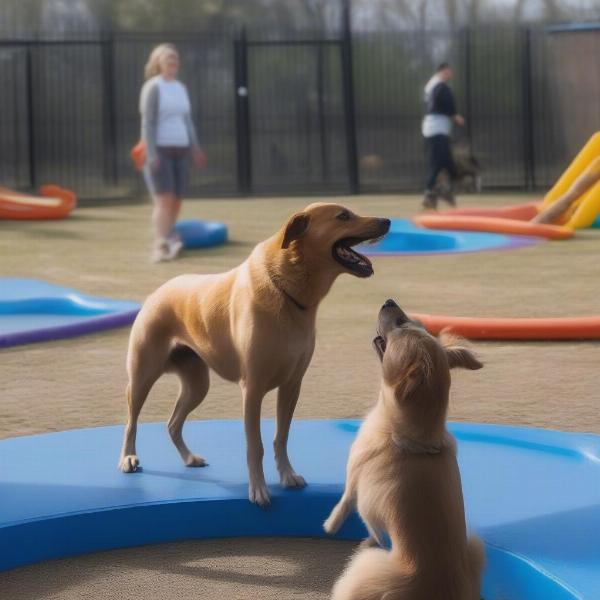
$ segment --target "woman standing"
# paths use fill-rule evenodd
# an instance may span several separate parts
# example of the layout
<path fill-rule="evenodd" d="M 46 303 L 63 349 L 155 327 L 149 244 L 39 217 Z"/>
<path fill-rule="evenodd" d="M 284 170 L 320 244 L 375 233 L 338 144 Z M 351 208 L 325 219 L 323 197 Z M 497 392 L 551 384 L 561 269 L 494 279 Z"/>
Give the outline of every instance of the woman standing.
<path fill-rule="evenodd" d="M 141 132 L 146 151 L 146 158 L 143 171 L 148 189 L 154 200 L 153 221 L 154 235 L 153 262 L 171 260 L 177 256 L 184 244 L 174 229 L 181 207 L 181 200 L 187 190 L 190 158 L 199 169 L 205 165 L 205 155 L 200 147 L 191 117 L 191 107 L 186 87 L 177 78 L 179 67 L 179 55 L 172 44 L 161 44 L 152 51 L 145 68 L 146 81 L 142 89 L 140 98 Z"/>

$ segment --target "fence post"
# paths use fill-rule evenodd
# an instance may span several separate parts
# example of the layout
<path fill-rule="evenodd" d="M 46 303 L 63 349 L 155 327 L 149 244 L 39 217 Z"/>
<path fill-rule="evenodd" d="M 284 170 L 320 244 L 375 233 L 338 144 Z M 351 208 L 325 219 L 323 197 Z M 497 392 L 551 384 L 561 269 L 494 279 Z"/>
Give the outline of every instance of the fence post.
<path fill-rule="evenodd" d="M 18 83 L 20 79 L 19 67 L 22 67 L 20 59 L 20 55 L 15 53 L 16 58 L 11 61 L 12 67 L 11 77 L 13 82 L 13 87 L 14 119 L 12 120 L 13 128 L 13 134 L 15 142 L 15 164 L 14 181 L 16 187 L 20 187 L 22 180 L 21 176 L 22 166 L 22 150 L 21 137 L 19 129 L 21 124 L 21 106 L 22 102 L 20 96 L 21 87 Z"/>
<path fill-rule="evenodd" d="M 351 0 L 344 0 L 342 12 L 342 32 L 341 49 L 344 102 L 345 123 L 347 147 L 347 159 L 350 193 L 355 194 L 360 193 L 360 181 L 358 165 L 358 158 L 354 88 L 353 63 Z"/>
<path fill-rule="evenodd" d="M 325 112 L 324 68 L 323 49 L 323 42 L 317 41 L 317 50 L 317 104 L 319 127 L 319 133 L 321 168 L 321 174 L 324 182 L 329 183 L 330 177 L 329 155 L 327 151 L 327 138 Z"/>
<path fill-rule="evenodd" d="M 114 83 L 115 81 L 114 64 L 114 37 L 113 33 L 109 33 L 105 39 L 101 41 L 101 48 L 104 97 L 104 129 L 106 137 L 104 145 L 104 167 L 105 177 L 115 186 L 118 182 L 117 132 L 115 97 Z"/>
<path fill-rule="evenodd" d="M 248 80 L 248 47 L 246 29 L 242 28 L 234 39 L 234 74 L 236 130 L 237 160 L 237 169 L 238 191 L 243 194 L 250 194 L 252 190 L 251 137 Z"/>
<path fill-rule="evenodd" d="M 26 83 L 26 102 L 28 134 L 28 153 L 29 181 L 31 189 L 35 189 L 37 185 L 35 134 L 33 88 L 34 87 L 33 74 L 32 45 L 28 44 L 26 48 L 26 63 L 25 67 Z"/>
<path fill-rule="evenodd" d="M 464 114 L 466 118 L 466 125 L 465 130 L 466 136 L 470 144 L 472 145 L 472 139 L 471 135 L 472 131 L 471 125 L 472 113 L 472 96 L 471 91 L 472 85 L 471 66 L 472 62 L 471 59 L 472 43 L 471 30 L 468 24 L 464 29 L 464 91 L 465 105 Z"/>
<path fill-rule="evenodd" d="M 525 27 L 522 32 L 522 58 L 521 62 L 522 68 L 522 124 L 524 147 L 523 157 L 524 165 L 524 182 L 525 186 L 528 190 L 532 190 L 536 188 L 535 167 L 535 148 L 533 122 L 532 72 L 531 63 L 531 28 Z"/>

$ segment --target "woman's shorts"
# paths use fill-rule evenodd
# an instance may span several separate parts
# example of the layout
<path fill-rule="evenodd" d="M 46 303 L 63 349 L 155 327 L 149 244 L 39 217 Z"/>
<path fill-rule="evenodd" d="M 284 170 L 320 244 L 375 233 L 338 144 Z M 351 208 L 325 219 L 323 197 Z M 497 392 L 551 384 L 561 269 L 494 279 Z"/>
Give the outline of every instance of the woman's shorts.
<path fill-rule="evenodd" d="M 145 182 L 150 193 L 154 195 L 167 194 L 173 194 L 180 199 L 186 195 L 188 188 L 190 164 L 190 147 L 167 147 L 159 146 L 157 149 L 159 164 L 156 169 L 152 169 L 147 160 L 143 170 Z"/>

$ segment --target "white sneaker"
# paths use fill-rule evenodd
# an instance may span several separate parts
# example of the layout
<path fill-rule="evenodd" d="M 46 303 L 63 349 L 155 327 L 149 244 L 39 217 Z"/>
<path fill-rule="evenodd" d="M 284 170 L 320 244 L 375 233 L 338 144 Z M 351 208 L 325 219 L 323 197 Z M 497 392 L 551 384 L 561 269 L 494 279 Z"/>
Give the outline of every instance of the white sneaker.
<path fill-rule="evenodd" d="M 162 262 L 166 261 L 171 260 L 171 255 L 169 241 L 166 239 L 161 239 L 156 242 L 152 253 L 151 260 L 154 263 Z"/>
<path fill-rule="evenodd" d="M 168 260 L 173 260 L 178 256 L 181 251 L 183 247 L 183 243 L 180 237 L 171 237 L 167 240 L 168 248 L 168 256 L 169 256 Z"/>

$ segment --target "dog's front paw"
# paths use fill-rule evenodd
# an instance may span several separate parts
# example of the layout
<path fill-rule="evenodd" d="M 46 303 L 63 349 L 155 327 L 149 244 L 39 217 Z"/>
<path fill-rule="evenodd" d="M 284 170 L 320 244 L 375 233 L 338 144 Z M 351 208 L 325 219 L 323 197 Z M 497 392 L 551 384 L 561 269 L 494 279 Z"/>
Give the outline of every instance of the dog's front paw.
<path fill-rule="evenodd" d="M 333 512 L 325 521 L 323 524 L 323 528 L 326 533 L 330 535 L 334 535 L 340 527 L 336 522 Z"/>
<path fill-rule="evenodd" d="M 127 455 L 122 457 L 119 463 L 119 469 L 125 473 L 129 473 L 137 471 L 140 465 L 139 458 L 135 455 Z"/>
<path fill-rule="evenodd" d="M 188 457 L 184 460 L 187 467 L 202 467 L 209 466 L 205 459 L 200 456 L 190 453 Z"/>
<path fill-rule="evenodd" d="M 286 488 L 304 488 L 307 484 L 304 478 L 300 475 L 294 472 L 294 470 L 290 468 L 289 470 L 282 471 L 280 474 L 280 481 L 282 486 Z"/>
<path fill-rule="evenodd" d="M 262 507 L 267 507 L 270 503 L 270 494 L 266 483 L 262 482 L 258 484 L 249 483 L 249 498 L 250 502 L 254 503 Z"/>
<path fill-rule="evenodd" d="M 343 524 L 349 513 L 350 509 L 350 505 L 343 497 L 333 509 L 323 525 L 324 530 L 329 534 L 332 535 L 336 534 Z"/>

